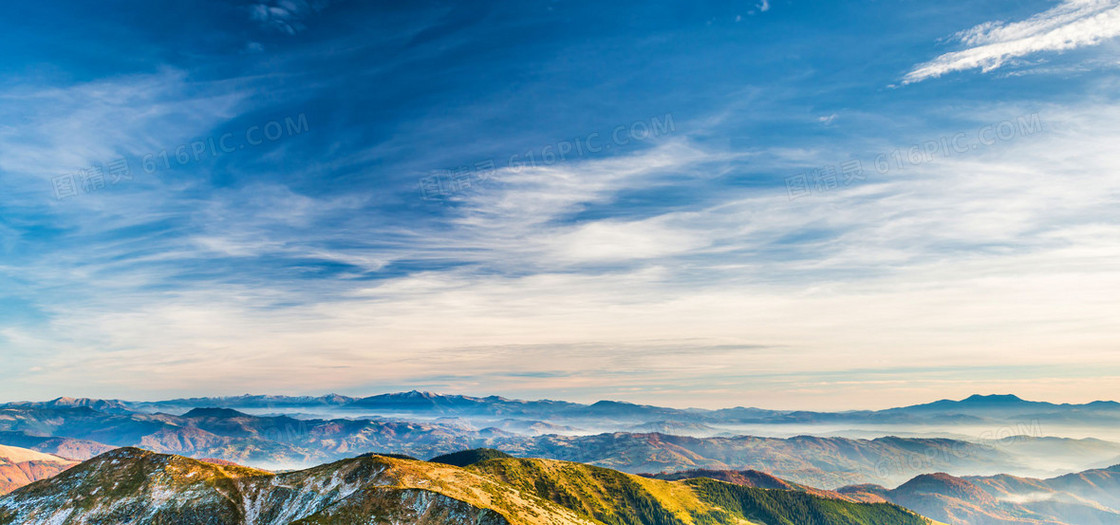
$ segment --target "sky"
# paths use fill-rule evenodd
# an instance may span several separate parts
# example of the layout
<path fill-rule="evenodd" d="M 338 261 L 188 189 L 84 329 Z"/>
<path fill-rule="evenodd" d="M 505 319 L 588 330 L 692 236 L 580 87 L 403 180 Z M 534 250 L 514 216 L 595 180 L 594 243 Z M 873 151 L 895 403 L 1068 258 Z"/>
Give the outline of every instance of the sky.
<path fill-rule="evenodd" d="M 365 395 L 402 390 L 584 401 L 611 399 L 678 407 L 875 408 L 994 392 L 1067 403 L 1117 398 L 1120 369 L 1120 0 L 570 2 L 557 0 L 372 2 L 315 0 L 214 0 L 184 3 L 11 1 L 0 8 L 0 396 L 12 400 L 78 396 L 135 399 L 252 393 Z"/>

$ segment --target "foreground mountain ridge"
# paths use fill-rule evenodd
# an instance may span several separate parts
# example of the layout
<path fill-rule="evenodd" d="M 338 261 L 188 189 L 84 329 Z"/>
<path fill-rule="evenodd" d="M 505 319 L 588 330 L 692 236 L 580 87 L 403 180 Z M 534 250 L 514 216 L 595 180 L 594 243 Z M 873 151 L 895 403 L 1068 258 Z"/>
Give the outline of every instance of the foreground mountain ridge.
<path fill-rule="evenodd" d="M 190 525 L 277 524 L 322 525 L 363 523 L 509 525 L 713 525 L 717 524 L 850 525 L 928 525 L 935 522 L 892 504 L 862 504 L 820 498 L 804 493 L 743 487 L 708 479 L 695 479 L 676 482 L 649 479 L 601 468 L 561 461 L 496 457 L 463 467 L 375 455 L 365 455 L 299 471 L 277 474 L 245 467 L 208 463 L 179 456 L 158 454 L 134 448 L 121 448 L 91 459 L 51 479 L 37 482 L 0 498 L 0 525 L 121 523 Z"/>

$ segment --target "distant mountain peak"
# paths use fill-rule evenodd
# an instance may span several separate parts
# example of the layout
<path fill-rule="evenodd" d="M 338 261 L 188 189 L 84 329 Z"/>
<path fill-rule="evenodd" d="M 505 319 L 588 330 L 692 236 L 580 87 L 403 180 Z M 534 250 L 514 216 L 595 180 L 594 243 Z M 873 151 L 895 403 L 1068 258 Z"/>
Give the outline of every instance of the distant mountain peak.
<path fill-rule="evenodd" d="M 1106 407 L 1111 408 L 1120 407 L 1120 403 L 1115 401 L 1103 400 L 1099 400 L 1088 403 L 1084 406 L 1091 407 Z"/>
<path fill-rule="evenodd" d="M 155 455 L 155 453 L 136 447 L 127 446 L 113 449 L 97 456 L 86 463 L 102 462 L 114 460 L 122 460 L 145 457 Z"/>
<path fill-rule="evenodd" d="M 902 498 L 934 494 L 950 497 L 987 507 L 994 506 L 995 502 L 994 498 L 979 487 L 965 479 L 953 476 L 943 472 L 919 475 L 890 492 L 893 496 Z"/>
<path fill-rule="evenodd" d="M 599 400 L 590 406 L 596 407 L 605 406 L 636 406 L 632 403 L 622 401 L 606 400 Z"/>
<path fill-rule="evenodd" d="M 182 417 L 187 418 L 223 418 L 244 417 L 250 415 L 233 409 L 226 408 L 204 407 L 195 408 L 184 414 Z"/>
<path fill-rule="evenodd" d="M 986 403 L 990 404 L 1003 403 L 1021 403 L 1025 401 L 1014 394 L 992 394 L 990 395 L 974 394 L 961 401 L 968 403 Z"/>
<path fill-rule="evenodd" d="M 643 474 L 643 476 L 659 479 L 673 481 L 697 478 L 709 478 L 739 485 L 758 488 L 788 490 L 799 490 L 798 486 L 765 472 L 752 469 L 740 470 L 694 469 L 669 473 L 653 474 Z"/>
<path fill-rule="evenodd" d="M 492 459 L 504 459 L 513 458 L 513 456 L 504 452 L 490 448 L 480 448 L 476 449 L 466 450 L 434 457 L 428 462 L 446 464 L 455 466 L 464 467 Z"/>
<path fill-rule="evenodd" d="M 70 397 L 66 396 L 62 396 L 49 401 L 48 404 L 60 406 L 81 406 L 99 404 L 121 404 L 120 400 L 113 400 L 90 398 L 83 397 L 79 398 Z"/>
<path fill-rule="evenodd" d="M 965 480 L 962 478 L 956 477 L 944 472 L 936 472 L 932 473 L 923 474 L 916 476 L 906 483 L 909 484 L 920 484 L 920 483 L 933 481 L 947 483 L 958 483 Z"/>

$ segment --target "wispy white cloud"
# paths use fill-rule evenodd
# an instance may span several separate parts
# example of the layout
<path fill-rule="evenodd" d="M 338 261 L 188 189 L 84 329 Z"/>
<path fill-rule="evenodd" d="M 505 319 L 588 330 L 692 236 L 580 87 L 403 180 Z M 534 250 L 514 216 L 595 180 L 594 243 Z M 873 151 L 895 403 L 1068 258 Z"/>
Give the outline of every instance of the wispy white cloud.
<path fill-rule="evenodd" d="M 918 65 L 903 77 L 902 84 L 909 84 L 940 76 L 952 72 L 979 68 L 985 72 L 999 68 L 1012 59 L 1043 51 L 1059 51 L 1097 45 L 1108 39 L 1120 36 L 1120 0 L 1065 0 L 1061 4 L 1021 22 L 1008 23 L 995 21 L 984 23 L 957 34 L 954 38 L 965 45 L 965 49 L 944 54 L 931 61 Z"/>
<path fill-rule="evenodd" d="M 48 178 L 66 171 L 86 167 L 91 162 L 106 162 L 121 156 L 136 157 L 151 153 L 211 129 L 215 124 L 233 117 L 235 109 L 248 95 L 232 82 L 217 82 L 206 86 L 192 83 L 184 71 L 166 68 L 155 73 L 125 76 L 66 86 L 19 85 L 0 93 L 0 119 L 6 122 L 21 122 L 20 127 L 0 126 L 0 169 L 10 176 Z"/>
<path fill-rule="evenodd" d="M 442 30 L 450 25 L 419 23 L 406 53 L 371 51 L 396 48 L 399 31 L 357 31 L 343 40 L 252 61 L 248 73 L 259 79 L 205 82 L 242 61 L 201 70 L 147 69 L 56 88 L 17 78 L 0 94 L 0 347 L 9 365 L 0 370 L 0 395 L 46 397 L 60 394 L 141 396 L 345 389 L 353 393 L 408 387 L 591 400 L 590 396 L 697 405 L 762 404 L 789 408 L 924 400 L 972 393 L 973 388 L 1060 399 L 1106 392 L 1119 369 L 1114 313 L 1120 309 L 1119 112 L 1104 96 L 1084 107 L 1030 107 L 1043 113 L 1047 132 L 899 169 L 871 174 L 873 155 L 1023 114 L 1024 109 L 940 95 L 936 116 L 901 102 L 860 97 L 813 100 L 821 106 L 803 106 L 807 92 L 799 82 L 817 82 L 815 66 L 788 75 L 743 76 L 753 85 L 727 93 L 727 57 L 687 62 L 690 71 L 712 70 L 709 76 L 681 75 L 606 106 L 601 88 L 583 98 L 543 97 L 531 84 L 508 87 L 515 47 L 496 45 L 502 56 L 450 60 L 476 81 L 430 84 L 444 50 L 467 50 L 474 37 Z M 150 154 L 256 118 L 318 108 L 307 139 L 200 162 L 139 180 L 136 188 L 61 202 L 50 198 L 48 178 L 58 171 L 118 156 Z M 494 179 L 442 202 L 421 201 L 412 172 L 490 159 L 657 108 L 678 114 L 680 128 L 664 140 L 519 170 L 500 169 Z M 1005 56 L 1003 71 L 1025 71 L 1009 64 L 1031 59 L 1032 73 L 1071 62 L 999 51 L 1044 46 L 1070 33 L 1070 46 L 1107 34 L 1099 27 L 1113 16 L 1114 2 L 1069 2 L 1023 23 L 991 23 L 957 35 L 957 43 L 982 55 Z M 862 157 L 869 180 L 796 201 L 788 198 L 782 179 L 810 167 Z M 289 0 L 254 1 L 255 22 L 293 34 L 309 25 L 319 4 Z M 587 60 L 563 61 L 561 80 L 537 71 L 547 93 L 566 92 Z M 1102 369 L 1109 374 L 1074 382 L 1065 366 Z M 1007 370 L 1010 362 L 1054 371 L 1037 377 Z M 603 72 L 634 78 L 625 63 L 604 60 Z M 822 39 L 851 24 L 822 25 Z M 693 106 L 710 87 L 719 99 Z M 945 60 L 943 71 L 966 67 L 961 60 Z M 771 3 L 750 0 L 754 15 Z M 391 47 L 370 47 L 370 34 Z"/>
<path fill-rule="evenodd" d="M 1112 312 L 1120 308 L 1120 276 L 1115 267 L 1120 239 L 1114 150 L 1101 146 L 1120 136 L 1116 108 L 1095 106 L 1045 112 L 1048 132 L 965 157 L 925 163 L 844 191 L 791 203 L 782 189 L 725 191 L 720 201 L 635 219 L 616 217 L 568 218 L 630 190 L 661 183 L 665 173 L 686 173 L 739 158 L 677 141 L 628 156 L 502 174 L 502 183 L 464 198 L 447 228 L 416 227 L 408 242 L 385 250 L 323 248 L 320 258 L 431 259 L 453 253 L 460 265 L 337 287 L 295 290 L 265 281 L 261 286 L 200 284 L 171 291 L 138 289 L 133 282 L 104 283 L 115 290 L 54 308 L 50 337 L 9 330 L 12 347 L 58 349 L 51 359 L 23 359 L 41 368 L 35 379 L 49 386 L 95 376 L 103 393 L 246 389 L 271 391 L 283 376 L 285 389 L 315 391 L 329 386 L 355 391 L 386 384 L 444 385 L 443 390 L 506 393 L 546 388 L 580 398 L 591 390 L 606 397 L 653 396 L 696 404 L 750 403 L 760 395 L 778 405 L 820 406 L 839 394 L 856 400 L 869 376 L 846 372 L 854 362 L 881 369 L 1026 365 L 1116 365 Z M 335 203 L 254 188 L 263 201 L 247 206 L 235 195 L 203 217 L 205 223 L 232 212 L 232 223 L 250 219 L 259 205 L 299 210 L 294 219 L 271 218 L 286 227 L 312 227 Z M 290 231 L 250 226 L 243 240 L 263 239 L 268 245 L 198 247 L 207 255 L 282 254 L 302 246 Z M 884 388 L 912 400 L 969 393 L 977 383 L 947 384 L 931 379 L 920 388 L 911 383 Z M 1058 386 L 1018 382 L 1023 394 L 1058 392 Z M 856 384 L 816 384 L 824 371 L 841 375 Z M 215 226 L 213 234 L 239 235 L 228 221 Z M 701 382 L 720 393 L 699 395 L 690 389 Z M 741 382 L 742 370 L 773 377 Z M 228 355 L 226 367 L 213 366 L 213 353 Z M 818 239 L 797 238 L 815 230 Z"/>

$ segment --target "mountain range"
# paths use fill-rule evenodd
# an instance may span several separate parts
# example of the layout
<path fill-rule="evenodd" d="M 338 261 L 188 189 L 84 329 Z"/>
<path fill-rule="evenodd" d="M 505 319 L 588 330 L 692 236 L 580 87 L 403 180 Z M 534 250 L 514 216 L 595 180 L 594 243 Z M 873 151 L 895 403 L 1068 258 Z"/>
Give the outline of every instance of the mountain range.
<path fill-rule="evenodd" d="M 1120 465 L 1046 479 L 1007 476 L 955 477 L 944 473 L 922 474 L 891 490 L 877 485 L 853 485 L 830 491 L 793 483 L 761 471 L 697 470 L 641 477 L 579 463 L 515 457 L 493 449 L 465 450 L 423 461 L 408 457 L 367 454 L 299 471 L 278 474 L 218 460 L 197 460 L 125 447 L 111 451 L 32 484 L 0 498 L 0 524 L 81 523 L 320 523 L 386 522 L 409 524 L 461 523 L 484 524 L 528 523 L 629 524 L 747 523 L 772 524 L 916 524 L 1009 525 L 1013 524 L 1098 525 L 1120 523 Z M 42 459 L 38 453 L 0 448 L 10 458 L 22 453 L 30 461 Z"/>
<path fill-rule="evenodd" d="M 1025 400 L 1013 395 L 974 395 L 961 400 L 942 400 L 930 403 L 878 410 L 863 410 L 832 412 L 777 410 L 742 407 L 718 409 L 680 409 L 606 400 L 588 404 L 549 400 L 526 401 L 494 396 L 478 397 L 411 391 L 357 398 L 334 394 L 314 397 L 308 396 L 246 395 L 230 397 L 205 397 L 146 402 L 60 398 L 40 405 L 88 406 L 101 410 L 98 405 L 148 412 L 176 412 L 198 407 L 277 410 L 298 409 L 308 410 L 329 409 L 371 413 L 470 417 L 531 418 L 559 421 L 591 420 L 643 424 L 654 422 L 790 425 L 836 423 L 859 424 L 929 424 L 997 422 L 1014 425 L 1061 423 L 1111 424 L 1120 422 L 1120 402 L 1098 401 L 1082 404 L 1060 404 Z M 34 403 L 21 403 L 26 406 L 38 406 Z"/>
<path fill-rule="evenodd" d="M 616 432 L 586 435 L 523 435 L 491 428 L 478 430 L 440 423 L 369 419 L 299 419 L 288 416 L 257 416 L 226 408 L 196 408 L 180 415 L 119 411 L 103 412 L 84 406 L 11 406 L 0 409 L 0 443 L 63 455 L 81 460 L 113 447 L 135 446 L 159 452 L 203 458 L 216 458 L 267 469 L 301 468 L 366 452 L 405 454 L 416 457 L 430 457 L 463 449 L 493 447 L 523 457 L 542 457 L 586 463 L 634 473 L 697 469 L 761 469 L 798 483 L 831 488 L 857 483 L 898 484 L 918 474 L 943 470 L 959 475 L 984 475 L 1001 473 L 1036 475 L 1054 470 L 1034 468 L 1040 454 L 1064 462 L 1065 472 L 1105 466 L 1120 453 L 1120 444 L 1098 440 L 1055 439 L 1018 436 L 991 443 L 980 443 L 942 438 L 910 438 L 884 437 L 871 439 L 801 436 L 778 438 L 751 436 L 697 438 L 657 433 Z"/>
<path fill-rule="evenodd" d="M 302 468 L 360 453 L 380 452 L 429 457 L 470 448 L 493 447 L 521 456 L 544 457 L 588 463 L 634 473 L 706 469 L 759 469 L 799 483 L 829 488 L 861 483 L 900 484 L 918 474 L 943 471 L 956 475 L 1008 474 L 1043 477 L 1120 463 L 1120 444 L 1107 440 L 1045 437 L 1041 426 L 994 426 L 986 439 L 911 437 L 896 437 L 883 430 L 875 439 L 798 435 L 782 438 L 738 434 L 704 437 L 684 436 L 704 423 L 680 423 L 658 418 L 634 425 L 644 416 L 697 415 L 758 413 L 760 409 L 729 409 L 722 411 L 680 410 L 607 401 L 586 405 L 557 401 L 515 401 L 495 396 L 482 398 L 409 392 L 357 399 L 334 395 L 315 397 L 249 396 L 177 400 L 159 403 L 180 407 L 170 412 L 151 412 L 152 403 L 70 398 L 0 405 L 0 443 L 83 461 L 114 447 L 136 446 L 162 453 L 222 459 L 267 469 Z M 879 413 L 937 414 L 941 418 L 984 417 L 1008 420 L 1058 411 L 1072 417 L 1085 412 L 1107 413 L 1115 403 L 1101 402 L 1077 406 L 1025 401 L 1013 396 L 974 396 L 960 401 L 944 401 L 883 411 Z M 188 407 L 193 403 L 283 406 L 294 411 L 308 410 L 314 405 L 379 407 L 395 414 L 387 417 L 349 411 L 348 417 L 314 417 L 304 414 L 269 413 L 269 408 L 257 415 L 221 406 Z M 589 432 L 562 425 L 563 416 L 549 416 L 550 421 L 516 419 L 515 415 L 573 414 L 600 414 L 595 426 L 619 424 L 627 431 Z M 488 411 L 502 417 L 484 428 L 457 417 L 467 411 Z M 429 417 L 408 420 L 406 409 Z M 947 433 L 957 427 L 947 424 L 938 427 Z"/>
<path fill-rule="evenodd" d="M 804 492 L 755 488 L 703 478 L 674 481 L 655 480 L 582 464 L 550 460 L 495 457 L 460 466 L 375 455 L 365 455 L 294 472 L 276 474 L 250 468 L 214 463 L 123 447 L 91 459 L 48 480 L 37 482 L 0 498 L 0 525 L 115 523 L 194 525 L 222 525 L 391 523 L 405 525 L 514 525 L 563 524 L 692 525 L 710 524 L 867 525 L 930 525 L 936 522 L 891 503 L 861 503 L 818 497 Z"/>
<path fill-rule="evenodd" d="M 972 525 L 996 525 L 1028 523 L 1082 525 L 1108 525 L 1120 523 L 1120 464 L 1104 469 L 1097 469 L 1045 479 L 1025 478 L 1006 475 L 979 477 L 974 476 L 956 477 L 943 473 L 923 474 L 892 490 L 877 486 L 856 486 L 837 489 L 840 494 L 877 495 L 888 501 L 905 506 L 930 517 L 952 523 L 966 523 Z"/>
<path fill-rule="evenodd" d="M 612 472 L 611 491 L 624 479 L 682 484 L 713 509 L 735 509 L 744 489 L 775 491 L 846 504 L 897 504 L 946 523 L 1086 525 L 1120 523 L 1117 478 L 1120 444 L 1102 439 L 1045 436 L 1035 418 L 1084 422 L 1105 419 L 1116 404 L 1109 402 L 1068 405 L 1028 401 L 1012 396 L 974 396 L 958 401 L 942 401 L 858 415 L 900 421 L 954 421 L 936 427 L 948 435 L 975 421 L 1002 422 L 982 439 L 890 435 L 868 428 L 866 439 L 837 436 L 678 435 L 707 434 L 728 424 L 713 416 L 771 418 L 776 411 L 742 408 L 720 410 L 674 409 L 609 401 L 585 405 L 560 401 L 527 401 L 409 392 L 360 398 L 331 395 L 315 397 L 249 396 L 146 402 L 73 398 L 0 404 L 0 491 L 22 499 L 30 488 L 66 481 L 71 472 L 85 472 L 89 465 L 156 461 L 161 467 L 144 475 L 163 476 L 168 465 L 204 465 L 220 493 L 230 496 L 229 487 L 281 479 L 292 471 L 307 473 L 372 456 L 395 465 L 446 465 L 479 474 L 480 464 L 529 462 L 537 472 L 541 465 L 580 465 L 572 468 L 549 467 L 586 484 L 590 472 Z M 509 510 L 466 497 L 411 493 L 410 508 L 432 504 L 431 517 L 459 508 L 478 523 L 507 518 Z M 601 523 L 631 523 L 591 512 L 606 505 L 589 494 L 567 496 L 556 505 Z M 350 496 L 328 495 L 326 507 L 305 513 L 315 498 L 304 493 L 298 511 L 275 510 L 276 515 L 306 514 L 309 523 L 331 523 L 314 514 Z M 521 479 L 539 480 L 539 473 L 508 476 L 492 469 L 484 477 L 522 492 L 538 489 Z M 810 417 L 850 417 L 853 413 L 786 413 L 782 417 L 804 421 Z M 241 502 L 232 513 L 244 520 L 248 514 Z M 592 432 L 579 427 L 617 428 L 621 431 Z M 14 524 L 29 519 L 9 509 Z M 581 511 L 572 507 L 574 500 L 589 501 Z M 138 510 L 136 502 L 114 504 Z M 270 493 L 267 502 L 287 498 Z M 378 495 L 376 505 L 390 505 Z M 650 506 L 628 500 L 624 505 Z M 1008 423 L 1030 420 L 1030 425 Z"/>

